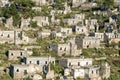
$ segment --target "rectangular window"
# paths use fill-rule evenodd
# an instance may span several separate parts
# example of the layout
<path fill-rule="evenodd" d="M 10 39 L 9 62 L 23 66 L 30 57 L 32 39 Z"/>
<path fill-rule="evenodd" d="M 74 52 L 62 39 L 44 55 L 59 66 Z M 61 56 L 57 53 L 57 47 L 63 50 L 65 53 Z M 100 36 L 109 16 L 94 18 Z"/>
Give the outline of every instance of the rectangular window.
<path fill-rule="evenodd" d="M 54 61 L 51 62 L 54 64 Z"/>
<path fill-rule="evenodd" d="M 80 66 L 80 62 L 78 62 L 78 66 Z"/>
<path fill-rule="evenodd" d="M 66 48 L 64 48 L 64 51 L 66 51 Z"/>
<path fill-rule="evenodd" d="M 45 64 L 47 64 L 47 61 L 45 61 Z"/>
<path fill-rule="evenodd" d="M 37 65 L 41 64 L 40 63 L 38 59 L 37 61 Z"/>
<path fill-rule="evenodd" d="M 69 66 L 71 66 L 71 62 L 69 62 Z"/>
<path fill-rule="evenodd" d="M 60 50 L 62 50 L 62 47 L 60 47 Z"/>
<path fill-rule="evenodd" d="M 13 53 L 10 54 L 13 56 Z"/>
<path fill-rule="evenodd" d="M 86 65 L 88 65 L 88 62 L 86 62 Z"/>
<path fill-rule="evenodd" d="M 93 75 L 93 71 L 92 69 L 92 73 Z"/>
<path fill-rule="evenodd" d="M 3 36 L 3 34 L 0 35 Z"/>
<path fill-rule="evenodd" d="M 33 62 L 29 61 L 30 64 Z"/>
<path fill-rule="evenodd" d="M 7 38 L 10 38 L 10 35 L 8 34 Z"/>
<path fill-rule="evenodd" d="M 82 31 L 83 33 L 83 28 Z"/>
<path fill-rule="evenodd" d="M 20 53 L 21 57 L 23 55 L 21 51 Z"/>
<path fill-rule="evenodd" d="M 24 70 L 24 75 L 28 74 L 27 73 L 27 70 Z"/>
<path fill-rule="evenodd" d="M 83 43 L 86 44 L 86 42 Z"/>

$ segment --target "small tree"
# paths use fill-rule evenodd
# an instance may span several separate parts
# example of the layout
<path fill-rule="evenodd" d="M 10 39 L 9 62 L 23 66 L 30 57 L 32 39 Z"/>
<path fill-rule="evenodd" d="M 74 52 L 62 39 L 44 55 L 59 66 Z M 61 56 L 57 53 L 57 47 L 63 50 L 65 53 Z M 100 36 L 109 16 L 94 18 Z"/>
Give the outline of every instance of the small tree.
<path fill-rule="evenodd" d="M 52 70 L 56 71 L 54 72 L 58 74 L 61 72 L 62 72 L 62 67 L 58 64 L 54 65 L 52 62 L 50 65 L 51 66 L 51 70 Z"/>
<path fill-rule="evenodd" d="M 38 21 L 30 21 L 30 26 L 34 28 L 37 28 L 38 27 L 37 22 Z"/>
<path fill-rule="evenodd" d="M 21 16 L 20 18 L 19 14 L 17 14 L 13 16 L 13 26 L 20 26 L 21 20 Z"/>
<path fill-rule="evenodd" d="M 111 42 L 110 46 L 114 48 L 117 44 L 115 42 Z"/>
<path fill-rule="evenodd" d="M 107 9 L 111 8 L 111 10 L 114 6 L 114 0 L 103 0 L 103 5 L 105 9 Z"/>

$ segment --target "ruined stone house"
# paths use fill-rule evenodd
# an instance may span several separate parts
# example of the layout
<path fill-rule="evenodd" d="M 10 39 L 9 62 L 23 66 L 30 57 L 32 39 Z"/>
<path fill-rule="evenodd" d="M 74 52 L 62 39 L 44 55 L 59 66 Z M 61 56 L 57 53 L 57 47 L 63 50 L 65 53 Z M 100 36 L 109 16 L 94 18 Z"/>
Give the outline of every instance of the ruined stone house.
<path fill-rule="evenodd" d="M 28 50 L 8 50 L 8 60 L 19 60 L 17 59 L 27 57 L 33 54 L 33 52 Z"/>
<path fill-rule="evenodd" d="M 25 29 L 29 27 L 30 25 L 30 21 L 31 19 L 30 18 L 26 19 L 25 20 L 22 16 L 21 21 L 20 29 L 21 27 L 21 29 Z"/>
<path fill-rule="evenodd" d="M 75 42 L 75 39 L 71 40 L 70 39 L 68 43 L 60 44 L 52 44 L 49 46 L 51 50 L 55 53 L 58 53 L 56 54 L 60 56 L 65 55 L 78 56 L 79 55 L 83 52 L 82 51 L 80 48 L 79 50 Z"/>
<path fill-rule="evenodd" d="M 64 59 L 60 59 L 59 63 L 62 67 L 67 68 L 71 67 L 72 66 L 91 66 L 93 61 L 92 58 L 62 58 Z"/>
<path fill-rule="evenodd" d="M 55 58 L 51 57 L 27 57 L 24 59 L 24 63 L 27 64 L 33 64 L 41 66 L 48 65 L 50 63 L 56 64 L 55 63 Z"/>
<path fill-rule="evenodd" d="M 42 72 L 42 70 L 43 70 L 41 66 L 31 64 L 29 65 L 23 65 L 25 64 L 21 65 L 17 64 L 12 64 L 10 67 L 10 74 L 13 79 L 22 79 L 33 75 L 33 74 Z"/>
<path fill-rule="evenodd" d="M 38 26 L 42 27 L 43 26 L 48 26 L 49 24 L 49 22 L 48 17 L 44 16 L 35 16 L 37 17 L 33 17 L 32 21 L 36 21 Z"/>
<path fill-rule="evenodd" d="M 87 35 L 88 34 L 88 30 L 87 27 L 83 26 L 73 26 L 72 30 L 73 28 L 73 32 L 75 32 L 77 34 L 83 34 Z"/>
<path fill-rule="evenodd" d="M 99 48 L 100 46 L 100 39 L 95 37 L 85 37 L 83 38 L 77 39 L 76 42 L 79 47 L 84 48 Z"/>
<path fill-rule="evenodd" d="M 9 0 L 0 0 L 0 7 L 3 7 L 10 4 Z"/>
<path fill-rule="evenodd" d="M 25 43 L 23 44 L 28 43 L 29 40 L 27 36 L 25 36 L 23 31 L 19 30 L 14 30 L 16 31 L 0 31 L 0 43 L 7 43 L 16 44 L 20 44 Z"/>
<path fill-rule="evenodd" d="M 78 7 L 82 5 L 82 4 L 86 2 L 86 0 L 72 0 L 72 7 Z"/>

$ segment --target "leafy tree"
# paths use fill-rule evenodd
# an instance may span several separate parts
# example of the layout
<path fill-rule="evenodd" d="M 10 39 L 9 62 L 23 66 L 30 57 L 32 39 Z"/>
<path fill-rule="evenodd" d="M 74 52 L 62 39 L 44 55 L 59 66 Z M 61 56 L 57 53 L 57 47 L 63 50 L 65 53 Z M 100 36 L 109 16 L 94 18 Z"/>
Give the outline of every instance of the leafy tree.
<path fill-rule="evenodd" d="M 10 7 L 3 7 L 1 11 L 1 15 L 6 18 L 10 18 L 10 17 L 15 15 L 18 14 L 15 4 L 11 4 Z"/>
<path fill-rule="evenodd" d="M 15 16 L 14 17 L 19 14 L 21 14 L 25 17 L 31 17 L 32 16 L 33 17 L 35 15 L 33 10 L 31 8 L 36 5 L 35 4 L 32 0 L 9 0 L 14 2 L 9 6 L 5 7 L 2 8 L 1 12 L 1 16 L 5 17 L 6 18 L 10 18 L 11 16 Z"/>
<path fill-rule="evenodd" d="M 51 63 L 50 66 L 51 66 L 51 70 L 54 70 L 56 74 L 57 72 L 58 74 L 62 71 L 62 67 L 58 64 L 55 65 Z"/>
<path fill-rule="evenodd" d="M 103 0 L 103 5 L 105 9 L 113 8 L 114 6 L 114 0 Z"/>
<path fill-rule="evenodd" d="M 34 28 L 38 27 L 37 22 L 38 21 L 30 21 L 30 26 Z"/>
<path fill-rule="evenodd" d="M 11 14 L 9 14 L 9 9 L 5 7 L 3 7 L 1 11 L 1 16 L 6 18 L 10 18 L 11 16 Z"/>
<path fill-rule="evenodd" d="M 17 8 L 16 8 L 15 4 L 11 4 L 9 8 L 9 14 L 13 15 L 12 16 L 16 14 L 18 14 Z"/>
<path fill-rule="evenodd" d="M 64 0 L 55 0 L 54 3 L 55 1 L 54 8 L 60 9 L 64 9 L 64 3 L 63 5 Z"/>
<path fill-rule="evenodd" d="M 35 13 L 31 8 L 36 5 L 35 4 L 35 3 L 30 0 L 15 0 L 15 2 L 14 2 L 16 5 L 18 9 L 18 10 L 22 15 L 24 17 L 29 18 L 27 17 L 32 17 L 36 14 Z"/>
<path fill-rule="evenodd" d="M 19 14 L 17 14 L 13 16 L 13 26 L 20 26 L 21 20 L 21 16 L 20 18 Z"/>

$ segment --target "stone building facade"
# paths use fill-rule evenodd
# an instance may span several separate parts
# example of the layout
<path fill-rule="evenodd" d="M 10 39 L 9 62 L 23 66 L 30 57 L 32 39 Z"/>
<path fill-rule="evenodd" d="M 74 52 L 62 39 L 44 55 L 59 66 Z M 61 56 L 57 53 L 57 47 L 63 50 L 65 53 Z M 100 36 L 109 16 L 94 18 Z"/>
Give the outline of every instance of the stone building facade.
<path fill-rule="evenodd" d="M 41 10 L 41 7 L 32 7 L 32 11 L 33 10 L 36 12 L 41 12 L 42 8 Z"/>
<path fill-rule="evenodd" d="M 73 18 L 78 20 L 81 21 L 85 19 L 85 14 L 80 13 L 82 14 L 77 14 L 73 15 Z"/>
<path fill-rule="evenodd" d="M 20 79 L 25 78 L 29 76 L 32 76 L 33 74 L 42 72 L 42 67 L 37 65 L 29 64 L 31 65 L 26 65 L 22 64 L 24 65 L 14 64 L 10 66 L 10 74 L 13 79 Z"/>
<path fill-rule="evenodd" d="M 71 73 L 70 76 L 71 74 L 74 78 L 75 79 L 79 78 L 77 77 L 82 78 L 86 80 L 102 80 L 100 74 L 100 66 L 94 66 L 82 67 L 74 66 L 70 68 L 69 67 L 69 72 L 67 73 Z"/>
<path fill-rule="evenodd" d="M 87 27 L 83 26 L 73 26 L 73 32 L 75 32 L 77 34 L 86 34 L 87 36 L 88 33 L 88 31 Z"/>
<path fill-rule="evenodd" d="M 41 30 L 43 31 L 38 31 L 37 34 L 38 34 L 38 38 L 45 38 L 50 36 L 51 32 L 50 30 Z"/>
<path fill-rule="evenodd" d="M 68 7 L 67 1 L 64 6 L 65 10 L 64 8 L 64 14 L 71 13 L 71 9 L 69 5 Z"/>
<path fill-rule="evenodd" d="M 29 40 L 27 36 L 25 36 L 23 31 L 19 30 L 14 30 L 16 31 L 0 31 L 0 43 L 9 43 L 14 44 L 12 43 L 17 44 L 28 43 Z"/>
<path fill-rule="evenodd" d="M 35 5 L 41 5 L 39 6 L 47 5 L 48 4 L 47 0 L 31 0 L 37 4 Z"/>
<path fill-rule="evenodd" d="M 33 52 L 32 51 L 24 50 L 9 50 L 8 53 L 8 60 L 18 60 L 18 58 L 28 57 L 28 56 L 33 54 Z"/>
<path fill-rule="evenodd" d="M 48 65 L 50 63 L 56 64 L 55 63 L 55 58 L 51 57 L 26 57 L 24 60 L 25 64 L 33 64 L 41 66 Z"/>
<path fill-rule="evenodd" d="M 68 36 L 72 34 L 72 28 L 59 28 L 58 31 L 59 32 L 63 33 L 64 36 Z"/>
<path fill-rule="evenodd" d="M 65 55 L 69 55 L 70 53 L 70 45 L 68 44 L 51 44 L 50 47 L 52 50 L 52 52 L 53 50 L 55 54 L 56 53 L 60 56 Z"/>
<path fill-rule="evenodd" d="M 71 7 L 78 7 L 87 1 L 85 0 L 72 0 L 72 4 L 73 6 Z"/>
<path fill-rule="evenodd" d="M 97 19 L 86 19 L 84 23 L 85 23 L 85 24 L 89 31 L 90 30 L 94 30 L 96 33 L 98 31 L 99 27 Z"/>
<path fill-rule="evenodd" d="M 110 66 L 107 64 L 105 64 L 105 66 L 92 65 L 92 59 L 87 59 L 87 58 L 83 60 L 81 59 L 72 59 L 68 58 L 70 59 L 61 59 L 60 63 L 62 67 L 63 66 L 65 68 L 64 71 L 64 76 L 71 76 L 75 79 L 80 78 L 87 80 L 101 80 L 105 78 L 109 78 L 110 76 Z M 86 65 L 86 60 L 89 64 L 90 65 Z M 69 63 L 68 67 L 66 67 L 67 65 L 65 64 Z M 71 62 L 73 63 L 70 63 Z M 78 63 L 79 62 L 81 63 Z M 78 65 L 79 64 L 81 65 Z"/>
<path fill-rule="evenodd" d="M 93 61 L 92 58 L 64 58 L 59 61 L 59 62 L 62 67 L 67 68 L 71 67 L 72 66 L 91 66 Z"/>
<path fill-rule="evenodd" d="M 82 52 L 82 50 L 80 48 L 79 50 L 75 42 L 75 39 L 72 39 L 67 42 L 69 43 L 59 44 L 51 44 L 50 46 L 50 50 L 51 48 L 53 52 L 58 54 L 59 56 L 66 55 L 77 56 L 81 54 Z"/>
<path fill-rule="evenodd" d="M 20 28 L 23 29 L 27 29 L 30 25 L 30 20 L 32 19 L 28 18 L 28 19 L 21 18 L 21 23 Z"/>
<path fill-rule="evenodd" d="M 82 48 L 99 48 L 100 46 L 100 39 L 95 37 L 83 37 L 85 38 L 77 39 L 76 41 L 77 45 Z"/>
<path fill-rule="evenodd" d="M 38 26 L 40 26 L 40 27 L 49 25 L 49 22 L 48 17 L 44 16 L 35 16 L 37 17 L 33 17 L 32 21 L 36 21 Z"/>
<path fill-rule="evenodd" d="M 105 40 L 107 37 L 109 39 L 120 38 L 120 35 L 117 33 L 111 32 L 113 33 L 104 33 Z"/>
<path fill-rule="evenodd" d="M 114 0 L 115 5 L 119 6 L 120 5 L 120 1 L 118 0 Z"/>
<path fill-rule="evenodd" d="M 71 18 L 69 19 L 63 19 L 63 22 L 68 24 L 70 26 L 77 25 L 78 22 L 80 22 L 76 19 Z"/>
<path fill-rule="evenodd" d="M 93 32 L 88 34 L 90 35 L 88 36 L 96 37 L 94 38 L 99 38 L 101 40 L 99 41 L 104 41 L 104 35 L 106 34 L 97 32 Z"/>
<path fill-rule="evenodd" d="M 95 33 L 95 37 L 100 39 L 100 41 L 104 41 L 104 33 Z"/>
<path fill-rule="evenodd" d="M 14 31 L 0 31 L 0 43 L 14 43 L 15 33 Z"/>
<path fill-rule="evenodd" d="M 83 24 L 85 18 L 85 14 L 76 14 L 72 16 L 72 18 L 63 19 L 63 22 L 68 24 L 69 26 L 73 26 L 78 24 L 80 24 L 78 23 Z"/>

